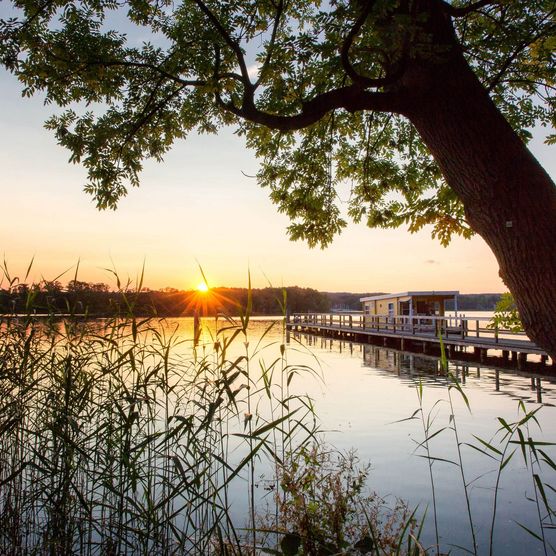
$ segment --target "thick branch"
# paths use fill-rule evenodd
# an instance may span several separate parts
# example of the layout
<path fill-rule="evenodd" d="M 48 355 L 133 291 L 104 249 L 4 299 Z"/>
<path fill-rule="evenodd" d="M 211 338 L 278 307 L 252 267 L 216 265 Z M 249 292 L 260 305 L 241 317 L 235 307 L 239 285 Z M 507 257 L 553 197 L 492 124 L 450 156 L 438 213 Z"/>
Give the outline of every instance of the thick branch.
<path fill-rule="evenodd" d="M 364 88 L 378 88 L 387 86 L 396 82 L 403 74 L 408 54 L 409 47 L 408 40 L 404 40 L 404 45 L 400 62 L 396 71 L 382 78 L 372 78 L 362 75 L 355 70 L 349 58 L 349 52 L 355 38 L 358 35 L 371 12 L 376 0 L 368 0 L 363 11 L 361 13 L 343 42 L 340 52 L 341 63 L 346 73 L 351 79 L 355 83 Z"/>
<path fill-rule="evenodd" d="M 283 131 L 293 131 L 307 127 L 319 121 L 324 115 L 333 110 L 341 108 L 351 112 L 370 110 L 401 113 L 402 105 L 402 99 L 399 93 L 389 92 L 373 92 L 365 91 L 356 85 L 349 85 L 319 95 L 307 102 L 302 104 L 302 109 L 297 115 L 283 116 L 272 114 L 259 110 L 252 101 L 243 103 L 240 109 L 232 103 L 221 102 L 221 106 L 239 117 L 248 121 Z"/>
<path fill-rule="evenodd" d="M 444 10 L 448 14 L 453 17 L 463 17 L 473 12 L 479 11 L 482 8 L 498 4 L 501 2 L 498 0 L 479 0 L 473 3 L 466 6 L 459 7 L 455 7 L 446 1 L 444 0 L 441 3 Z"/>
<path fill-rule="evenodd" d="M 349 52 L 355 38 L 359 33 L 363 25 L 371 12 L 376 0 L 368 0 L 364 8 L 346 37 L 341 47 L 340 54 L 342 65 L 346 73 L 351 79 L 355 83 L 364 88 L 385 86 L 391 83 L 391 78 L 381 78 L 375 79 L 359 74 L 352 65 L 349 59 Z"/>
<path fill-rule="evenodd" d="M 246 63 L 241 48 L 236 40 L 234 40 L 230 34 L 218 19 L 202 0 L 193 0 L 199 8 L 207 17 L 227 44 L 235 54 L 241 73 L 244 86 L 247 89 L 253 89 L 253 85 L 250 80 Z"/>

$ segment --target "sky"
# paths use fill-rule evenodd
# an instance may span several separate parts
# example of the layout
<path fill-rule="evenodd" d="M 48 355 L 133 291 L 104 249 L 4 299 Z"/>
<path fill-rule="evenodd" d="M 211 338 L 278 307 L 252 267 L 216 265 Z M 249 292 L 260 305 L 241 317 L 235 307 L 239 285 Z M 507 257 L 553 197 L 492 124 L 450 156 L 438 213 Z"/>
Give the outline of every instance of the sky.
<path fill-rule="evenodd" d="M 0 191 L 2 202 L 0 222 L 0 256 L 4 257 L 11 276 L 23 278 L 30 261 L 34 260 L 29 281 L 58 278 L 64 283 L 73 278 L 79 261 L 78 279 L 115 285 L 110 269 L 117 271 L 122 280 L 135 279 L 145 264 L 145 285 L 153 289 L 168 287 L 192 289 L 201 281 L 200 263 L 211 286 L 246 287 L 249 270 L 254 287 L 297 285 L 327 291 L 347 291 L 358 292 L 456 289 L 463 293 L 505 292 L 494 256 L 479 236 L 467 241 L 456 237 L 446 249 L 430 237 L 430 229 L 412 235 L 404 229 L 378 230 L 351 223 L 328 249 L 309 249 L 305 243 L 288 241 L 286 230 L 289 219 L 279 213 L 252 176 L 257 172 L 257 161 L 241 139 L 225 128 L 216 136 L 192 136 L 176 144 L 163 163 L 147 162 L 141 177 L 141 185 L 120 202 L 117 211 L 98 211 L 90 197 L 82 191 L 87 178 L 84 168 L 68 163 L 69 152 L 58 146 L 52 133 L 43 128 L 43 122 L 53 111 L 38 98 L 22 99 L 19 84 L 12 76 L 0 70 Z M 556 160 L 548 146 L 543 144 L 543 130 L 535 130 L 531 149 L 552 177 L 556 177 Z"/>

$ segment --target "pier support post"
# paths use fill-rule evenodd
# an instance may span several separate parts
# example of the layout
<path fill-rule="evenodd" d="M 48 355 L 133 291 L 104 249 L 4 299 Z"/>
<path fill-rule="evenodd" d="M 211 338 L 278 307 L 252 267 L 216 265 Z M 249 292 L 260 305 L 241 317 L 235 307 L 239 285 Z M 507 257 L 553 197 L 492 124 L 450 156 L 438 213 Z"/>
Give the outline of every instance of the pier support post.
<path fill-rule="evenodd" d="M 542 403 L 542 389 L 541 380 L 540 378 L 536 378 L 536 389 L 537 399 L 537 403 Z"/>
<path fill-rule="evenodd" d="M 517 364 L 517 352 L 513 351 L 511 352 L 511 356 L 510 360 L 511 362 L 515 367 Z"/>
<path fill-rule="evenodd" d="M 403 337 L 400 341 L 400 348 L 403 352 L 405 349 L 405 340 Z"/>
<path fill-rule="evenodd" d="M 502 358 L 505 364 L 506 362 L 507 364 L 509 357 L 509 351 L 505 350 L 503 350 L 502 353 Z"/>
<path fill-rule="evenodd" d="M 517 361 L 518 370 L 523 370 L 526 364 L 527 360 L 527 354 L 523 352 L 520 352 L 518 356 Z"/>

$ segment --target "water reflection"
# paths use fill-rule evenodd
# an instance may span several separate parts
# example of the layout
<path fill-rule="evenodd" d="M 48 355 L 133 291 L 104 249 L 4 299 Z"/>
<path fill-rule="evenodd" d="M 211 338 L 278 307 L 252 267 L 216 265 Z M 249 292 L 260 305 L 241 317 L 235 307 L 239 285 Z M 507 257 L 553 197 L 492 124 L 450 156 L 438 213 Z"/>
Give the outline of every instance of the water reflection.
<path fill-rule="evenodd" d="M 299 341 L 310 347 L 316 347 L 321 350 L 348 353 L 352 356 L 361 357 L 363 366 L 371 368 L 377 373 L 386 376 L 391 376 L 413 386 L 419 381 L 433 388 L 437 387 L 445 388 L 447 379 L 439 357 L 417 354 L 369 344 L 361 344 L 318 336 L 297 333 L 293 336 Z M 507 369 L 501 370 L 475 363 L 453 362 L 449 361 L 450 372 L 465 386 L 493 391 L 527 403 L 535 403 L 551 406 L 556 405 L 556 377 L 537 376 Z"/>

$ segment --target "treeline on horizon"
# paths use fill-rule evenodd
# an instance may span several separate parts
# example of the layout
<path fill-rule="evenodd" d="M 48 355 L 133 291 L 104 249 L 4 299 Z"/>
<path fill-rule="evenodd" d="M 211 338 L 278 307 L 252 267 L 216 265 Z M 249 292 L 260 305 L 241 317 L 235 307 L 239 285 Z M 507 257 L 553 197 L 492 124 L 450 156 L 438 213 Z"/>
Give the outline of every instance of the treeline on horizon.
<path fill-rule="evenodd" d="M 115 291 L 106 284 L 72 280 L 64 287 L 59 281 L 42 281 L 36 285 L 20 284 L 9 289 L 0 289 L 0 314 L 11 314 L 41 313 L 50 314 L 74 314 L 103 317 L 129 313 L 131 309 L 136 316 L 158 316 L 163 317 L 192 316 L 196 313 L 205 316 L 213 316 L 219 313 L 237 316 L 247 304 L 249 292 L 247 288 L 216 287 L 205 293 L 194 290 L 180 290 L 170 287 L 157 290 L 143 288 L 138 292 L 131 289 Z M 321 292 L 315 289 L 293 286 L 282 288 L 269 287 L 251 289 L 252 315 L 279 315 L 283 313 L 284 296 L 289 313 L 304 312 L 356 311 L 361 309 L 360 297 L 380 294 L 384 292 Z M 481 294 L 466 294 L 458 296 L 458 310 L 493 310 L 501 295 L 496 293 Z M 447 302 L 446 309 L 453 310 L 453 302 Z"/>

